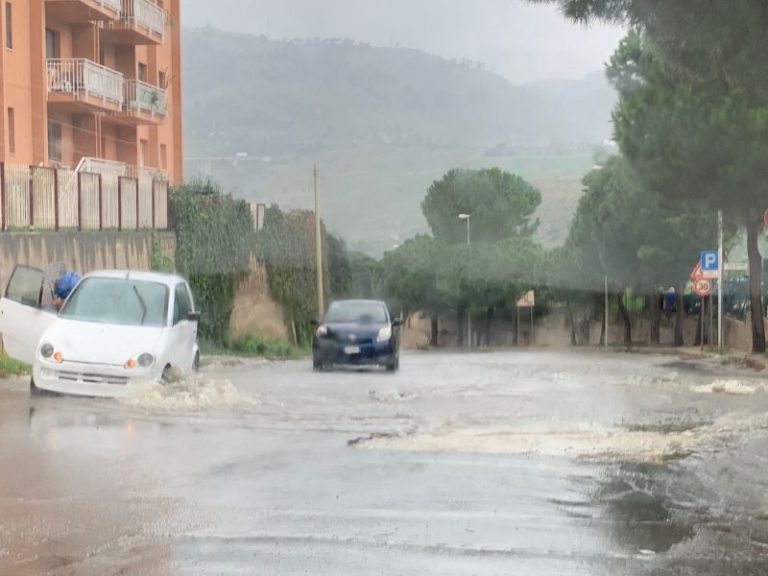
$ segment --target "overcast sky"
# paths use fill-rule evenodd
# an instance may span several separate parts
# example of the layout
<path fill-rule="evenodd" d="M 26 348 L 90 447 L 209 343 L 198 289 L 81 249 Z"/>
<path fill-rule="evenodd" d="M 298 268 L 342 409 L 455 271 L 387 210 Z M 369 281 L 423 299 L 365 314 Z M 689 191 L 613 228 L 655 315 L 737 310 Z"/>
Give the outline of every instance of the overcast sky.
<path fill-rule="evenodd" d="M 266 36 L 276 39 L 321 37 L 326 38 L 347 38 L 376 45 L 409 47 L 451 58 L 463 58 L 480 62 L 516 83 L 555 78 L 577 78 L 601 69 L 624 33 L 619 28 L 597 25 L 587 28 L 567 22 L 554 7 L 528 4 L 522 0 L 182 0 L 182 21 L 185 26 L 196 27 L 210 25 L 227 30 Z"/>

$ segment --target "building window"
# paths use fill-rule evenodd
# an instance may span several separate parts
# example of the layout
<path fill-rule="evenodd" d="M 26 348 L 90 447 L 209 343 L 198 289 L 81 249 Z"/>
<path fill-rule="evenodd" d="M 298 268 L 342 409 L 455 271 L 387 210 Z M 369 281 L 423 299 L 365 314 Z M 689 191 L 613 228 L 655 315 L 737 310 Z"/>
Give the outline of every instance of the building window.
<path fill-rule="evenodd" d="M 61 150 L 62 128 L 60 123 L 50 120 L 48 122 L 48 154 L 50 162 L 61 162 Z"/>
<path fill-rule="evenodd" d="M 167 170 L 167 148 L 166 144 L 160 144 L 160 168 L 163 170 Z"/>
<path fill-rule="evenodd" d="M 161 88 L 166 89 L 167 87 L 167 77 L 165 72 L 160 71 L 159 73 L 158 71 L 158 86 Z"/>
<path fill-rule="evenodd" d="M 46 58 L 51 59 L 56 59 L 60 58 L 60 36 L 59 32 L 51 29 L 46 29 Z"/>
<path fill-rule="evenodd" d="M 143 63 L 139 63 L 138 66 L 138 79 L 143 82 L 147 82 L 147 76 L 148 78 L 147 69 L 147 65 Z"/>
<path fill-rule="evenodd" d="M 7 108 L 8 135 L 9 143 L 9 153 L 14 155 L 16 151 L 15 142 L 15 112 L 14 108 Z"/>
<path fill-rule="evenodd" d="M 141 138 L 139 148 L 139 166 L 145 166 L 148 159 L 148 141 Z"/>
<path fill-rule="evenodd" d="M 13 48 L 13 27 L 12 8 L 12 4 L 9 2 L 5 2 L 5 12 L 6 48 L 11 49 Z"/>

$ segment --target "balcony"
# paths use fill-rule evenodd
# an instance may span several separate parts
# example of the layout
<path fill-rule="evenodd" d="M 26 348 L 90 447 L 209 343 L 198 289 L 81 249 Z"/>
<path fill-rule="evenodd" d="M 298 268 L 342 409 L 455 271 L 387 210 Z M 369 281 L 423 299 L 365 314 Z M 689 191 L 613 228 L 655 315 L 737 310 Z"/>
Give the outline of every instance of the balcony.
<path fill-rule="evenodd" d="M 167 19 L 165 10 L 149 0 L 122 0 L 120 19 L 107 23 L 102 33 L 105 38 L 111 42 L 123 44 L 143 45 L 152 44 L 162 44 L 164 38 Z"/>
<path fill-rule="evenodd" d="M 61 104 L 71 108 L 76 111 L 107 111 L 118 112 L 122 111 L 124 99 L 124 83 L 123 74 L 86 59 L 47 59 L 47 80 L 48 102 L 56 104 Z"/>
<path fill-rule="evenodd" d="M 134 125 L 147 124 L 161 124 L 165 118 L 167 110 L 167 95 L 166 90 L 138 80 L 130 79 L 125 81 L 124 90 L 124 99 L 123 112 L 120 116 L 120 120 Z"/>
<path fill-rule="evenodd" d="M 46 16 L 70 23 L 85 23 L 91 21 L 104 21 L 117 20 L 120 18 L 122 10 L 121 0 L 45 0 Z"/>

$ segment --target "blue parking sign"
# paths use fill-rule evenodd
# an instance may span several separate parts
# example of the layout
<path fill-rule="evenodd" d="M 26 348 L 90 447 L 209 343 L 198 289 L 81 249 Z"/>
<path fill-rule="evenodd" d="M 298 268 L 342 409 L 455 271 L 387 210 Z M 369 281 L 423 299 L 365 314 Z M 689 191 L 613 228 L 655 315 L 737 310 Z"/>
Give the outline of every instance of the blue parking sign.
<path fill-rule="evenodd" d="M 710 250 L 706 251 L 701 251 L 701 268 L 703 272 L 716 272 L 718 269 L 718 252 L 715 250 Z"/>

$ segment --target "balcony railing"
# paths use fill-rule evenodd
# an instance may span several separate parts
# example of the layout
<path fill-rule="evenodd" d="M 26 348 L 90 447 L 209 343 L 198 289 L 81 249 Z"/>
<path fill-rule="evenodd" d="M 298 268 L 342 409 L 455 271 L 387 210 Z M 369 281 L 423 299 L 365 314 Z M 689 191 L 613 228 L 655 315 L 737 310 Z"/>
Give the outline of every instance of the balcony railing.
<path fill-rule="evenodd" d="M 90 21 L 114 20 L 119 19 L 122 11 L 122 0 L 45 0 L 46 10 L 55 19 L 60 19 L 68 23 L 83 24 Z"/>
<path fill-rule="evenodd" d="M 122 106 L 124 99 L 124 83 L 123 74 L 86 59 L 47 59 L 48 93 L 70 94 L 76 99 L 88 97 L 97 99 Z"/>
<path fill-rule="evenodd" d="M 125 81 L 125 102 L 124 106 L 127 112 L 132 113 L 138 112 L 154 116 L 164 117 L 166 115 L 167 103 L 167 95 L 165 90 L 163 89 L 138 80 L 129 79 Z"/>
<path fill-rule="evenodd" d="M 92 3 L 99 5 L 103 8 L 107 8 L 114 11 L 119 14 L 121 11 L 121 0 L 91 0 Z"/>
<path fill-rule="evenodd" d="M 132 27 L 148 31 L 150 35 L 162 41 L 164 34 L 166 22 L 166 12 L 157 5 L 147 0 L 122 0 L 122 20 Z"/>

